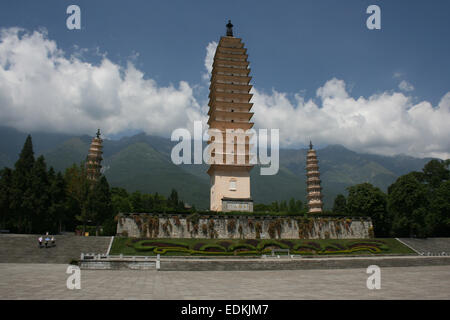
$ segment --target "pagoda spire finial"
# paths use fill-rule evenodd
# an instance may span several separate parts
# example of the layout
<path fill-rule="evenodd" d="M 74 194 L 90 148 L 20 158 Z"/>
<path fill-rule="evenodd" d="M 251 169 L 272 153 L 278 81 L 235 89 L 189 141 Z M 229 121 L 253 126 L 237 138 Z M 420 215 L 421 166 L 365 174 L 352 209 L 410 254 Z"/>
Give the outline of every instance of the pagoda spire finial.
<path fill-rule="evenodd" d="M 233 36 L 233 32 L 232 27 L 233 29 L 233 23 L 232 25 L 231 20 L 228 20 L 228 24 L 226 25 L 227 29 L 226 36 L 234 37 Z"/>
<path fill-rule="evenodd" d="M 101 132 L 100 134 L 100 129 L 98 129 L 96 135 L 97 138 L 100 138 Z"/>
<path fill-rule="evenodd" d="M 310 141 L 310 144 L 309 145 L 311 151 L 313 148 L 313 146 L 311 140 Z"/>

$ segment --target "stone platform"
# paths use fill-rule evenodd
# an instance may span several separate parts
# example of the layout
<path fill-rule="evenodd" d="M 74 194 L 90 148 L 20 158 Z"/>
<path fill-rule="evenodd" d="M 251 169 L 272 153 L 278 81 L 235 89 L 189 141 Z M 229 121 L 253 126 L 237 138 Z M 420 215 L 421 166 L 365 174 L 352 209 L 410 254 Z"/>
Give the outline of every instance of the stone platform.
<path fill-rule="evenodd" d="M 274 257 L 248 259 L 250 258 L 187 258 L 163 257 L 160 261 L 160 271 L 234 271 L 279 270 L 298 270 L 321 269 L 333 269 L 366 268 L 370 265 L 377 265 L 380 267 L 396 267 L 439 266 L 439 265 L 450 266 L 450 257 L 446 256 L 438 257 L 416 256 L 410 256 L 342 257 L 327 257 L 313 258 L 295 257 L 291 258 L 280 256 L 280 258 Z M 118 270 L 122 269 L 147 270 L 156 270 L 156 258 L 151 258 L 127 257 L 122 259 L 115 257 L 116 258 L 84 260 L 80 262 L 81 269 L 89 269 L 93 270 L 97 269 Z"/>

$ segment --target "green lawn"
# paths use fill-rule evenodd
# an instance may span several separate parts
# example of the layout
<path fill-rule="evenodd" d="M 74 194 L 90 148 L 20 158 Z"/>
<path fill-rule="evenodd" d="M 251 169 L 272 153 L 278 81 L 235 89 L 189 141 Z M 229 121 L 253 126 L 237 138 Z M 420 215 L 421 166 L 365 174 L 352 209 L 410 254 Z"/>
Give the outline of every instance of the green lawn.
<path fill-rule="evenodd" d="M 191 256 L 240 256 L 244 255 L 249 256 L 255 256 L 265 254 L 270 254 L 272 248 L 289 249 L 291 254 L 312 255 L 350 255 L 373 254 L 415 254 L 415 252 L 395 239 L 391 238 L 367 239 L 322 239 L 318 240 L 298 239 L 279 240 L 271 239 L 258 240 L 252 239 L 140 239 L 120 237 L 115 237 L 110 254 L 113 255 L 136 255 L 152 256 L 158 254 L 164 255 Z"/>

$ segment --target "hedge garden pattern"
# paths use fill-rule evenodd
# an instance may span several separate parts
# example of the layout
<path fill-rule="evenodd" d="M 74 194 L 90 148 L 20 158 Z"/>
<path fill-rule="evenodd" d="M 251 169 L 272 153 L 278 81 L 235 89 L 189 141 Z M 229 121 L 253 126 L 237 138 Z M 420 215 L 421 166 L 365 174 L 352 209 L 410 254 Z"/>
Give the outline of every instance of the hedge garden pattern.
<path fill-rule="evenodd" d="M 124 253 L 129 254 L 133 253 L 137 255 L 172 255 L 205 256 L 255 256 L 267 254 L 271 254 L 272 249 L 289 249 L 291 254 L 308 255 L 360 254 L 382 254 L 401 253 L 406 254 L 413 253 L 410 249 L 402 245 L 396 239 L 377 239 L 369 240 L 365 239 L 355 240 L 278 240 L 268 239 L 264 240 L 248 239 L 244 239 L 240 240 L 236 239 L 225 240 L 213 239 L 145 239 L 123 238 L 116 238 L 112 250 L 114 254 Z"/>

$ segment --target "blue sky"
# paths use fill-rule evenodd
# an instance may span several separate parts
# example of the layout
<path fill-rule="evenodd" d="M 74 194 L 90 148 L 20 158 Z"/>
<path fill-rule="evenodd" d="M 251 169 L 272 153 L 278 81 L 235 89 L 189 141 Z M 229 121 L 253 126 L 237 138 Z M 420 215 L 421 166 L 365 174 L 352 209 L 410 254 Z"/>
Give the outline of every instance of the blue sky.
<path fill-rule="evenodd" d="M 1 26 L 21 26 L 31 30 L 41 27 L 48 29 L 49 38 L 55 39 L 60 47 L 70 53 L 73 45 L 77 45 L 83 48 L 99 48 L 102 52 L 106 52 L 111 60 L 124 64 L 127 58 L 138 52 L 137 66 L 149 76 L 159 81 L 163 85 L 180 81 L 198 82 L 203 70 L 204 51 L 207 44 L 223 35 L 227 19 L 232 19 L 237 36 L 242 37 L 247 46 L 255 85 L 264 90 L 274 89 L 293 93 L 306 89 L 306 95 L 314 95 L 317 88 L 330 78 L 337 77 L 351 84 L 353 97 L 396 88 L 399 82 L 392 74 L 399 73 L 415 87 L 415 95 L 435 103 L 447 92 L 450 81 L 450 21 L 448 17 L 450 2 L 445 0 L 421 1 L 363 1 L 359 0 L 337 1 L 316 0 L 300 1 L 171 1 L 39 1 L 7 0 L 0 3 L 0 16 Z M 69 4 L 78 4 L 82 11 L 82 31 L 68 31 L 65 26 L 65 10 Z M 368 30 L 364 24 L 368 16 L 365 11 L 369 4 L 378 4 L 382 11 L 382 30 Z"/>
<path fill-rule="evenodd" d="M 344 82 L 348 96 L 357 99 L 362 96 L 369 100 L 371 96 L 401 92 L 409 98 L 405 110 L 426 100 L 435 109 L 450 90 L 450 20 L 450 2 L 445 0 L 421 1 L 310 0 L 302 1 L 198 1 L 98 1 L 41 1 L 5 0 L 0 3 L 0 28 L 20 27 L 30 31 L 47 29 L 46 39 L 55 42 L 68 58 L 82 48 L 89 50 L 79 59 L 97 67 L 105 57 L 96 53 L 105 54 L 109 61 L 125 70 L 129 61 L 143 74 L 144 79 L 154 80 L 158 88 L 175 87 L 176 91 L 183 91 L 179 86 L 180 81 L 186 82 L 193 91 L 192 96 L 200 106 L 207 103 L 207 85 L 204 80 L 206 47 L 225 33 L 225 25 L 228 19 L 233 20 L 235 35 L 242 38 L 248 50 L 254 85 L 260 95 L 275 99 L 275 92 L 285 95 L 293 108 L 297 108 L 295 95 L 300 94 L 305 101 L 310 100 L 320 105 L 317 90 L 334 78 Z M 393 136 L 381 141 L 364 140 L 346 146 L 357 149 L 368 143 L 372 146 L 363 150 L 387 154 L 403 152 L 416 155 L 418 146 L 388 150 L 395 141 Z M 82 29 L 75 31 L 66 29 L 66 9 L 72 3 L 81 7 Z M 374 3 L 381 7 L 381 30 L 367 30 L 366 25 L 366 7 Z M 449 154 L 450 146 L 444 142 L 435 150 L 424 154 Z M 339 140 L 334 141 L 321 136 L 318 143 L 343 143 Z M 142 130 L 138 125 L 126 127 L 125 131 Z M 16 124 L 21 129 L 34 129 L 23 124 Z M 409 89 L 398 88 L 403 80 Z M 110 129 L 111 135 L 119 134 Z M 432 135 L 428 139 L 438 139 Z"/>

